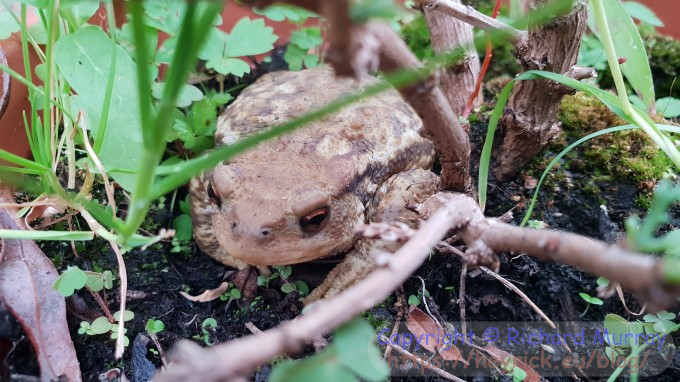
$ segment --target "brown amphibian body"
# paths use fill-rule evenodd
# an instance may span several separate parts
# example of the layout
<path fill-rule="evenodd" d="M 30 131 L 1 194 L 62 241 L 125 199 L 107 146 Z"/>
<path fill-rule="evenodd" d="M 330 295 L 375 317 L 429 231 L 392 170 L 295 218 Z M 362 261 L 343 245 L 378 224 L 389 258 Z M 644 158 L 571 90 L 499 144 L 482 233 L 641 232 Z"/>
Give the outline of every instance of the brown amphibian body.
<path fill-rule="evenodd" d="M 204 252 L 227 265 L 236 267 L 296 264 L 340 253 L 347 253 L 346 257 L 310 295 L 308 301 L 334 295 L 371 271 L 376 253 L 394 251 L 394 244 L 358 238 L 353 230 L 359 223 L 400 221 L 415 227 L 418 218 L 406 205 L 424 200 L 436 191 L 439 179 L 430 170 L 434 156 L 433 144 L 418 134 L 423 122 L 395 90 L 391 90 L 355 103 L 336 113 L 262 145 L 193 179 L 191 183 L 191 210 L 196 241 Z M 323 67 L 299 72 L 278 72 L 267 74 L 246 89 L 217 120 L 216 145 L 229 145 L 244 137 L 319 108 L 344 95 L 353 93 L 377 81 L 373 78 L 360 81 L 335 78 L 330 68 Z"/>

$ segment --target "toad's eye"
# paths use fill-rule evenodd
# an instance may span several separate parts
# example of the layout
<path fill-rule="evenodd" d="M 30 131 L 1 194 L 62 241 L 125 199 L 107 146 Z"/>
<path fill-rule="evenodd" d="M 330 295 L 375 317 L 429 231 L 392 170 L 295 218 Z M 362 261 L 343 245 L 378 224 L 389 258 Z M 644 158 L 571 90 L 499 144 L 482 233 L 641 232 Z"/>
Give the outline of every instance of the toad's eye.
<path fill-rule="evenodd" d="M 329 219 L 330 215 L 330 210 L 327 206 L 312 210 L 301 218 L 299 222 L 300 226 L 304 232 L 309 233 L 314 233 L 318 232 Z"/>
<path fill-rule="evenodd" d="M 207 194 L 211 202 L 215 204 L 219 207 L 221 207 L 222 202 L 218 192 L 215 190 L 213 182 L 211 181 L 208 185 L 207 190 Z"/>

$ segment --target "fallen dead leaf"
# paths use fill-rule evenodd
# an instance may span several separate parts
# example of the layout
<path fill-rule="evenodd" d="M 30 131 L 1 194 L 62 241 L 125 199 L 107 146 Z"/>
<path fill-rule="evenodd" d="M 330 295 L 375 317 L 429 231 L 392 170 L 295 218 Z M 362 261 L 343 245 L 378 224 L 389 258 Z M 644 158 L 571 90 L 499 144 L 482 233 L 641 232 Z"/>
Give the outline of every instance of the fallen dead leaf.
<path fill-rule="evenodd" d="M 231 277 L 227 279 L 233 283 L 234 287 L 240 291 L 243 301 L 249 302 L 253 300 L 256 296 L 257 286 L 257 272 L 255 267 L 248 267 L 235 272 Z"/>
<path fill-rule="evenodd" d="M 79 365 L 66 321 L 66 310 L 64 297 L 52 289 L 58 273 L 51 262 L 32 240 L 5 240 L 3 244 L 4 257 L 0 265 L 0 298 L 20 323 L 30 340 L 37 356 L 41 372 L 41 380 L 54 380 L 65 379 L 69 381 L 82 381 Z M 7 229 L 22 229 L 17 221 L 13 219 L 14 213 L 0 208 L 0 227 Z M 0 202 L 12 202 L 11 192 L 0 189 Z"/>
<path fill-rule="evenodd" d="M 499 365 L 508 365 L 508 360 L 507 362 L 508 357 L 513 357 L 513 365 L 520 368 L 526 373 L 526 377 L 523 382 L 541 382 L 541 376 L 532 368 L 513 355 L 512 354 L 488 344 L 487 346 L 479 349 L 486 351 Z M 503 370 L 507 372 L 509 370 Z"/>
<path fill-rule="evenodd" d="M 438 350 L 443 359 L 450 361 L 460 361 L 467 364 L 459 349 L 445 339 L 446 333 L 439 323 L 426 314 L 421 310 L 415 306 L 411 306 L 406 322 L 406 326 L 416 338 L 423 338 L 428 340 L 419 341 L 421 346 L 434 353 Z"/>
<path fill-rule="evenodd" d="M 204 291 L 202 294 L 195 296 L 190 295 L 180 290 L 180 294 L 187 299 L 194 302 L 206 302 L 211 301 L 217 299 L 221 295 L 227 290 L 229 286 L 229 282 L 224 282 L 217 288 L 213 289 Z"/>

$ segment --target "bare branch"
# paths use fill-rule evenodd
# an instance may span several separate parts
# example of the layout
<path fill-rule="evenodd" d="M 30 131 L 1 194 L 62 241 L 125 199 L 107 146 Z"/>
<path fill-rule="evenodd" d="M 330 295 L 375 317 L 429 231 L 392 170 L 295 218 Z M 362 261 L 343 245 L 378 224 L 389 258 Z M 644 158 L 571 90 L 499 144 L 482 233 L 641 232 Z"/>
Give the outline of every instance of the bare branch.
<path fill-rule="evenodd" d="M 526 40 L 528 32 L 522 31 L 490 17 L 479 12 L 470 6 L 464 5 L 451 0 L 416 0 L 416 2 L 425 9 L 429 9 L 438 11 L 463 21 L 473 26 L 489 32 L 499 32 L 508 35 L 513 43 L 517 44 Z"/>

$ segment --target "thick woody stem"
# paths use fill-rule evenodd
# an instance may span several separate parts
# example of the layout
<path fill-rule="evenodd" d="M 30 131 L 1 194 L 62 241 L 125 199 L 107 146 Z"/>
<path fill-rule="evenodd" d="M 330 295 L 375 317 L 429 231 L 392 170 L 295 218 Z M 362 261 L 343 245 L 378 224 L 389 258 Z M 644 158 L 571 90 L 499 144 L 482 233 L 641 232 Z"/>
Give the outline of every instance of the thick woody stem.
<path fill-rule="evenodd" d="M 429 29 L 432 48 L 437 53 L 444 53 L 463 46 L 466 50 L 465 55 L 461 61 L 443 70 L 438 77 L 438 84 L 448 101 L 457 117 L 462 115 L 468 101 L 475 92 L 476 81 L 480 74 L 480 63 L 478 54 L 474 47 L 474 38 L 472 26 L 462 21 L 435 10 L 430 7 L 422 7 Z M 475 96 L 471 105 L 476 106 L 481 105 L 482 97 Z M 460 5 L 460 0 L 450 0 Z"/>

